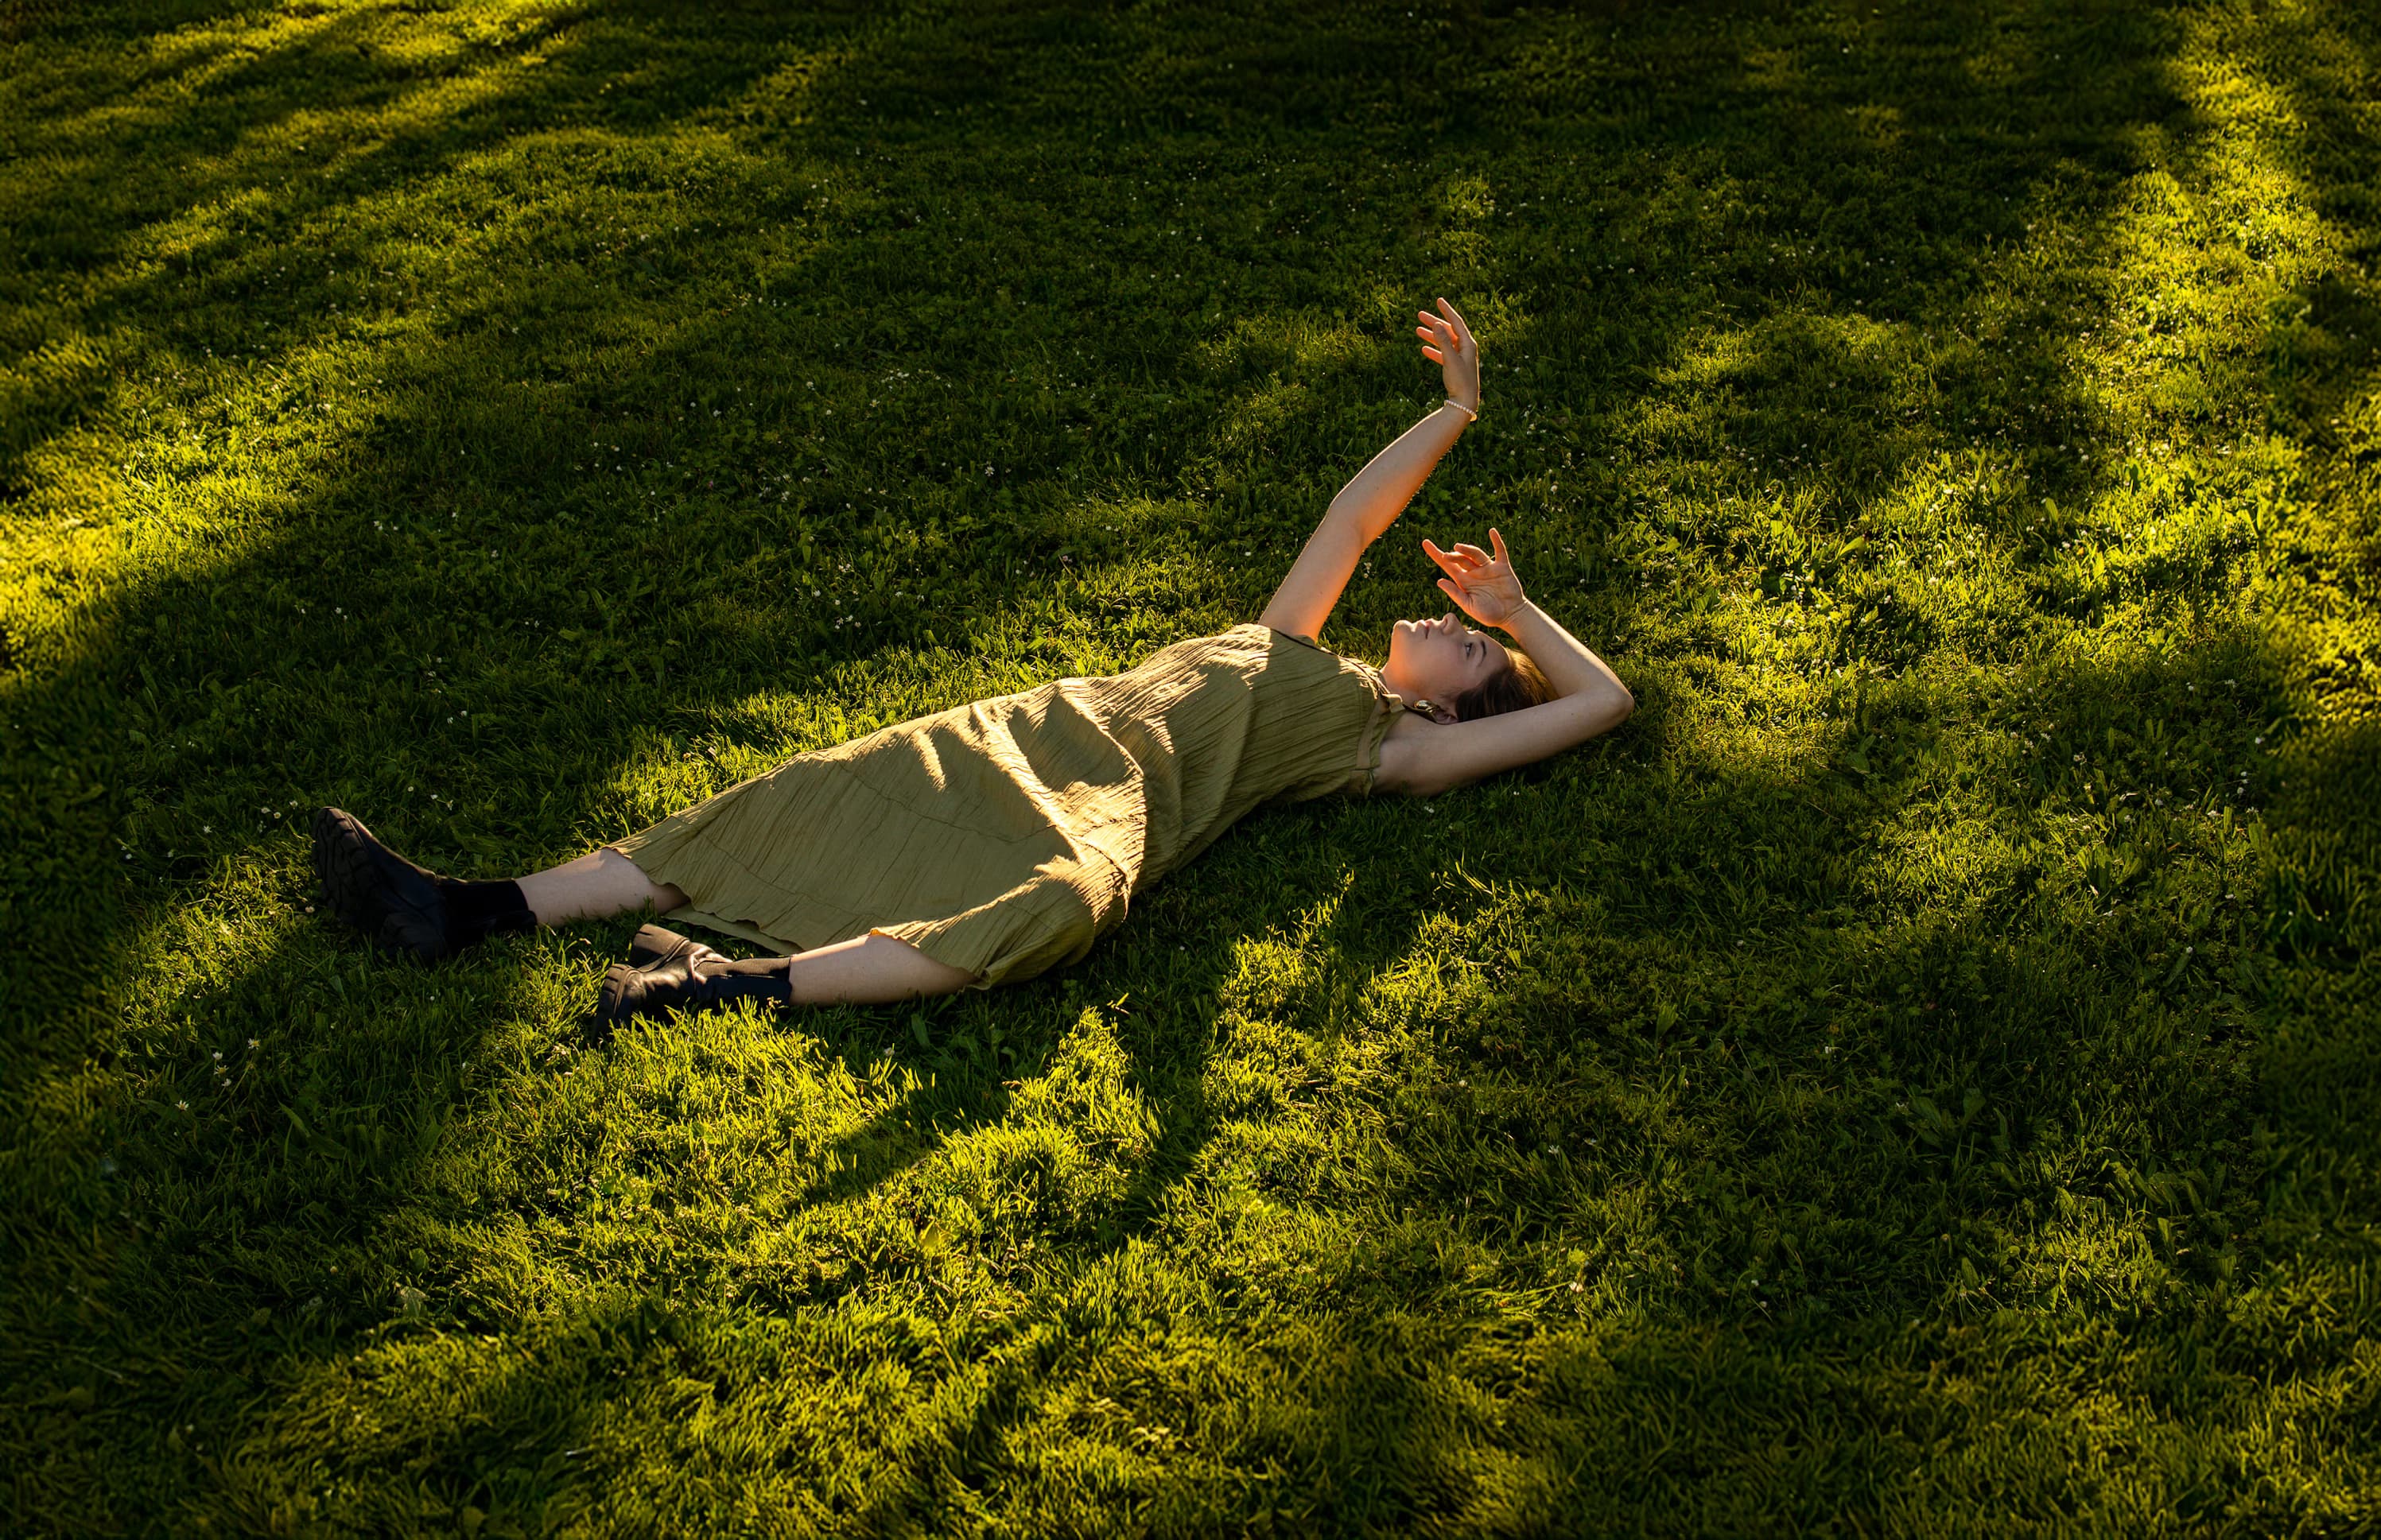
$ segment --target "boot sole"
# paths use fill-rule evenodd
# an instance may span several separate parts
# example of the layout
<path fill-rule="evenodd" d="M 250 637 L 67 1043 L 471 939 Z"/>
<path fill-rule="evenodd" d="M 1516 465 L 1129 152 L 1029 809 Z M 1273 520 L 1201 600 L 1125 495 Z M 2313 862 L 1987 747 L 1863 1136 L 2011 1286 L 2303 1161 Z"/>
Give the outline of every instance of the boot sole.
<path fill-rule="evenodd" d="M 625 1008 L 623 1002 L 626 982 L 638 970 L 628 964 L 613 964 L 607 970 L 594 1010 L 588 1014 L 588 1025 L 597 1028 L 608 1028 L 630 1018 L 637 1013 Z"/>
<path fill-rule="evenodd" d="M 443 934 L 433 939 L 424 935 L 427 923 L 422 917 L 388 904 L 382 896 L 383 879 L 372 855 L 377 840 L 361 822 L 341 809 L 324 807 L 313 819 L 313 864 L 327 904 L 341 920 L 362 932 L 377 952 L 425 964 L 433 963 L 446 955 Z"/>
<path fill-rule="evenodd" d="M 630 964 L 617 964 L 608 966 L 595 1006 L 581 1020 L 582 1028 L 588 1036 L 598 1040 L 607 1039 L 618 1028 L 639 1019 L 665 1015 L 669 1006 L 630 1005 L 624 1000 L 629 981 L 639 976 L 640 970 Z"/>
<path fill-rule="evenodd" d="M 376 929 L 376 916 L 359 903 L 359 891 L 368 884 L 371 875 L 370 855 L 356 836 L 370 837 L 360 822 L 337 808 L 325 807 L 319 809 L 312 821 L 312 863 L 326 904 L 342 922 L 368 932 Z"/>

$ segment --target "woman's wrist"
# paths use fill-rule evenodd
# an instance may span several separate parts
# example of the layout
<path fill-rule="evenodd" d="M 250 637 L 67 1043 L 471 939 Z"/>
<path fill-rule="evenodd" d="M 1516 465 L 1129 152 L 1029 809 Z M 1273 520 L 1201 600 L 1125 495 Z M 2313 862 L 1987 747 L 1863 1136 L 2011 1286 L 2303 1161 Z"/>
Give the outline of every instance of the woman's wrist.
<path fill-rule="evenodd" d="M 1532 617 L 1544 619 L 1542 612 L 1526 595 L 1496 625 L 1518 641 L 1523 640 L 1519 628 L 1528 625 Z"/>

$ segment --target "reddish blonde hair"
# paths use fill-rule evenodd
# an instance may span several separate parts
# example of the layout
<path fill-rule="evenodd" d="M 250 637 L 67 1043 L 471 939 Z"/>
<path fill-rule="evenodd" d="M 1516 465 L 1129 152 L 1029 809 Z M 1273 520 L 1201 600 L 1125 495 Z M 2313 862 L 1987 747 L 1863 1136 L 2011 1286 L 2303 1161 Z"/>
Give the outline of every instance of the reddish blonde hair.
<path fill-rule="evenodd" d="M 1470 721 L 1544 703 L 1556 698 L 1556 693 L 1540 668 L 1525 653 L 1505 646 L 1506 664 L 1479 685 L 1456 696 L 1449 705 L 1459 721 Z"/>

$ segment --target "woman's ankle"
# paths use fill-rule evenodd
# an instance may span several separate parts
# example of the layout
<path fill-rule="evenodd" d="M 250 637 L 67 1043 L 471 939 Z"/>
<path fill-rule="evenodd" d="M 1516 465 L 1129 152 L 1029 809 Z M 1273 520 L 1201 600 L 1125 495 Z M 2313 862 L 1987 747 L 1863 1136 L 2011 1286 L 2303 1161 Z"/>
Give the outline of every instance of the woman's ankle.
<path fill-rule="evenodd" d="M 519 883 L 512 880 L 468 880 L 441 877 L 435 880 L 444 903 L 446 937 L 450 949 L 457 950 L 480 943 L 492 935 L 522 932 L 534 928 L 539 922 Z"/>

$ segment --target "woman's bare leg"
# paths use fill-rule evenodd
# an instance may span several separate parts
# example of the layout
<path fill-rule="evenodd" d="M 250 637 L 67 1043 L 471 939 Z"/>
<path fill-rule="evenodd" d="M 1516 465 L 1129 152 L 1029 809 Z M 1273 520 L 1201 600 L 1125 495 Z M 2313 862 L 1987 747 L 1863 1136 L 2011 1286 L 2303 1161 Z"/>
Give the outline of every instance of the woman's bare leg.
<path fill-rule="evenodd" d="M 792 1004 L 887 1003 L 947 992 L 973 982 L 973 976 L 934 961 L 904 941 L 873 933 L 793 955 L 733 960 L 683 937 L 657 948 L 661 955 L 643 967 L 624 964 L 609 968 L 589 1025 L 604 1029 L 675 1008 L 713 1009 L 741 1000 L 761 1000 Z"/>
<path fill-rule="evenodd" d="M 871 933 L 794 955 L 788 968 L 790 1000 L 797 1004 L 877 1004 L 951 992 L 973 982 L 973 975 L 934 960 L 909 943 L 886 935 Z"/>
<path fill-rule="evenodd" d="M 552 928 L 581 919 L 605 917 L 651 906 L 659 914 L 680 907 L 688 902 L 685 894 L 672 886 L 653 884 L 629 856 L 606 846 L 556 867 L 517 879 L 519 888 L 540 925 Z"/>

